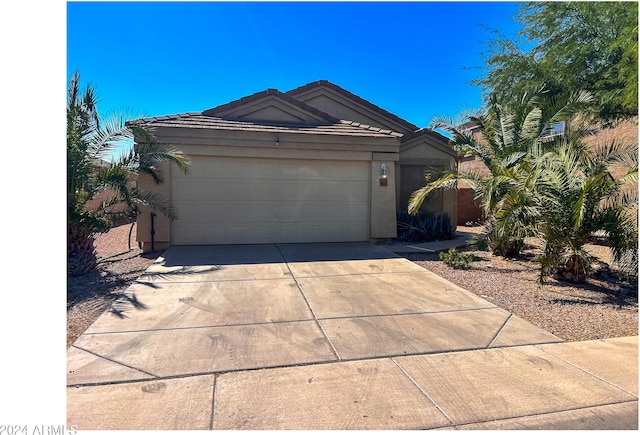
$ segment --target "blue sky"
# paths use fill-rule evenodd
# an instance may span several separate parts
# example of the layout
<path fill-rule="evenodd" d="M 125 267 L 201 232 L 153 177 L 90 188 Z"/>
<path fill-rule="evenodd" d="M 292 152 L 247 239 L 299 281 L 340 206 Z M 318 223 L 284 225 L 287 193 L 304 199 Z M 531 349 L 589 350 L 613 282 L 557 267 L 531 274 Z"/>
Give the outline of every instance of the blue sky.
<path fill-rule="evenodd" d="M 68 2 L 67 7 L 67 78 L 78 68 L 83 84 L 91 83 L 98 89 L 101 112 L 124 111 L 135 115 L 154 116 L 204 110 L 270 88 L 286 91 L 316 80 L 326 79 L 423 128 L 436 115 L 455 115 L 464 109 L 477 108 L 481 105 L 480 90 L 468 82 L 480 75 L 481 53 L 491 36 L 485 27 L 498 29 L 509 36 L 519 29 L 513 18 L 518 6 L 513 2 L 328 2 L 266 2 Z"/>

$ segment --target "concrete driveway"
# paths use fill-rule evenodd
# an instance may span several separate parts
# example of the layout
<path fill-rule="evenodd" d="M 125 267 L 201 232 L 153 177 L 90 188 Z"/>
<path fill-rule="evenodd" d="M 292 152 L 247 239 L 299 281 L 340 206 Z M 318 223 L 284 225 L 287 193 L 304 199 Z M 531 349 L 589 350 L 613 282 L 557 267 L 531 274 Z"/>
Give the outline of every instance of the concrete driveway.
<path fill-rule="evenodd" d="M 580 343 L 561 343 L 560 339 L 382 248 L 367 243 L 171 247 L 68 350 L 67 424 L 82 429 L 400 429 L 458 428 L 491 429 L 509 428 L 637 429 L 637 337 Z"/>

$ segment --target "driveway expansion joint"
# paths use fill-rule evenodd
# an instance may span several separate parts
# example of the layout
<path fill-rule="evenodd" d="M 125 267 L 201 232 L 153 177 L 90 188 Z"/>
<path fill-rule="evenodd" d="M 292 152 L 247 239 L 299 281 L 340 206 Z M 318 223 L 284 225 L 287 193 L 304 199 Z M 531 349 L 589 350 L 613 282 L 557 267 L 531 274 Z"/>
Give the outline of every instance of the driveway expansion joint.
<path fill-rule="evenodd" d="M 308 275 L 299 276 L 298 278 L 307 280 L 327 278 L 338 278 L 350 276 L 357 277 L 367 276 L 386 275 L 405 275 L 409 274 L 413 275 L 418 274 L 431 275 L 434 273 L 426 269 L 421 270 L 388 270 L 360 272 L 361 273 L 356 272 L 329 274 L 317 274 L 306 276 Z M 291 272 L 293 277 L 295 275 Z"/>
<path fill-rule="evenodd" d="M 507 317 L 502 325 L 498 330 L 487 346 L 487 348 L 491 348 L 492 346 L 496 341 L 508 323 L 511 318 L 513 317 L 513 313 L 509 313 L 508 317 Z"/>
<path fill-rule="evenodd" d="M 159 378 L 159 376 L 144 370 L 137 367 L 126 364 L 108 357 L 97 353 L 88 349 L 83 348 L 74 344 L 71 347 L 78 349 L 93 355 L 99 358 L 128 368 L 145 374 L 151 376 L 155 378 Z"/>
<path fill-rule="evenodd" d="M 148 379 L 126 379 L 110 381 L 96 382 L 86 382 L 74 384 L 70 384 L 65 387 L 69 388 L 92 387 L 118 385 L 141 384 L 150 382 L 154 382 L 170 380 L 193 378 L 205 376 L 212 376 L 215 378 L 219 375 L 225 373 L 205 372 L 203 373 L 194 373 L 174 375 L 160 376 Z"/>
<path fill-rule="evenodd" d="M 637 401 L 631 400 L 626 401 L 622 401 L 607 403 L 603 403 L 595 405 L 589 406 L 570 408 L 564 409 L 559 411 L 541 412 L 514 416 L 506 418 L 496 419 L 491 419 L 479 420 L 467 423 L 453 424 L 450 428 L 464 430 L 466 426 L 470 426 L 479 424 L 515 421 L 525 418 L 531 418 L 543 416 L 549 416 L 560 415 L 583 410 L 593 410 L 607 406 L 624 404 L 627 403 L 637 403 Z"/>
<path fill-rule="evenodd" d="M 145 281 L 138 280 L 134 281 L 134 284 L 144 285 L 151 286 L 162 283 L 163 284 L 176 284 L 180 285 L 187 284 L 219 283 L 230 282 L 244 282 L 267 281 L 289 280 L 293 276 L 285 276 L 280 277 L 258 278 L 253 278 L 249 279 L 245 278 L 239 279 L 229 279 L 231 278 L 223 279 L 208 280 L 188 281 L 180 281 L 173 279 L 166 279 L 144 280 Z"/>
<path fill-rule="evenodd" d="M 401 371 L 404 376 L 408 378 L 415 387 L 427 398 L 450 423 L 451 424 L 443 427 L 447 427 L 451 426 L 455 424 L 451 417 L 447 414 L 433 398 L 428 394 L 404 368 L 392 357 L 388 359 L 390 359 L 397 368 Z"/>
<path fill-rule="evenodd" d="M 625 389 L 605 378 L 565 358 L 559 355 L 553 353 L 549 351 L 543 347 L 544 343 L 534 345 L 539 349 L 555 358 L 560 360 L 587 374 L 596 378 L 603 382 L 632 396 L 638 399 L 638 394 L 632 392 Z M 547 343 L 550 344 L 556 344 L 554 343 Z"/>
<path fill-rule="evenodd" d="M 446 314 L 479 311 L 502 310 L 498 307 L 479 307 L 475 308 L 433 311 L 419 311 L 403 312 L 380 314 L 344 315 L 340 316 L 318 317 L 319 320 L 334 320 L 357 319 L 371 318 L 390 317 L 410 316 L 417 315 L 431 315 Z"/>
<path fill-rule="evenodd" d="M 417 352 L 352 358 L 321 361 L 299 362 L 287 364 L 280 364 L 268 366 L 213 370 L 208 371 L 179 374 L 165 375 L 154 375 L 147 373 L 154 379 L 130 379 L 114 381 L 97 382 L 93 383 L 89 382 L 68 385 L 68 387 L 125 384 L 164 380 L 179 379 L 193 377 L 213 375 L 217 377 L 223 375 L 234 373 L 242 373 L 280 369 L 293 369 L 297 367 L 322 366 L 337 364 L 342 362 L 351 363 L 363 361 L 374 361 L 391 360 L 397 365 L 396 358 L 428 356 L 447 355 L 466 352 L 477 351 L 492 351 L 500 348 L 470 347 L 444 351 L 439 350 L 427 352 Z M 502 347 L 502 349 L 507 348 L 514 348 L 529 347 L 533 345 L 529 344 L 522 344 Z M 84 349 L 74 346 L 79 349 L 85 351 Z M 555 344 L 552 342 L 545 344 Z M 119 364 L 124 365 L 115 361 L 113 361 Z M 88 352 L 94 354 L 93 352 L 87 351 Z"/>
<path fill-rule="evenodd" d="M 246 323 L 234 323 L 222 324 L 202 325 L 178 327 L 159 328 L 147 329 L 135 329 L 116 331 L 92 332 L 88 332 L 82 335 L 87 336 L 113 335 L 118 334 L 141 333 L 151 333 L 169 331 L 177 331 L 188 330 L 207 329 L 220 328 L 257 326 L 266 325 L 286 324 L 291 323 L 297 323 L 314 322 L 314 319 L 295 319 L 291 320 L 286 320 L 270 321 Z"/>
<path fill-rule="evenodd" d="M 325 339 L 330 346 L 331 350 L 338 360 L 338 361 L 342 360 L 341 356 L 332 342 L 329 337 L 327 333 L 320 323 L 318 317 L 310 303 L 304 291 L 303 287 L 291 270 L 288 262 L 285 262 L 287 269 L 298 288 L 308 308 L 312 314 L 315 322 L 318 327 L 321 331 Z M 277 250 L 284 259 L 284 255 L 278 245 L 275 245 Z"/>

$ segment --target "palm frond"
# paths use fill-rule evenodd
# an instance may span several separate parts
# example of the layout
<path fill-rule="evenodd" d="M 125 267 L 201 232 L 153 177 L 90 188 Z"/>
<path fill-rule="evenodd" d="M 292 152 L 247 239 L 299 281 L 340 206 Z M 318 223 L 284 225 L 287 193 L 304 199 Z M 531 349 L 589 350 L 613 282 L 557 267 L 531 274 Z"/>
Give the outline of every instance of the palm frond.
<path fill-rule="evenodd" d="M 594 147 L 592 152 L 594 160 L 601 161 L 609 168 L 615 167 L 619 167 L 628 169 L 628 172 L 638 171 L 638 149 L 637 145 L 620 141 L 611 141 L 610 143 L 601 145 Z"/>
<path fill-rule="evenodd" d="M 434 130 L 438 129 L 446 132 L 452 134 L 459 128 L 459 123 L 449 116 L 435 116 L 429 123 L 428 128 Z"/>
<path fill-rule="evenodd" d="M 577 196 L 572 208 L 572 218 L 574 228 L 578 229 L 584 225 L 585 219 L 590 218 L 596 204 L 594 204 L 594 197 L 602 196 L 600 191 L 603 187 L 603 182 L 606 182 L 607 173 L 600 173 L 595 176 L 587 178 L 582 185 L 582 189 Z"/>
<path fill-rule="evenodd" d="M 162 214 L 171 220 L 175 220 L 178 216 L 177 213 L 169 200 L 160 194 L 148 192 L 140 191 L 132 196 L 132 202 L 138 207 L 147 207 Z"/>
<path fill-rule="evenodd" d="M 122 114 L 113 114 L 101 120 L 101 128 L 94 129 L 92 133 L 91 142 L 91 146 L 89 149 L 89 153 L 94 159 L 98 159 L 104 157 L 116 146 L 124 142 L 128 142 L 132 144 L 133 138 L 132 133 L 126 125 L 127 117 Z"/>
<path fill-rule="evenodd" d="M 189 169 L 190 161 L 189 157 L 180 150 L 177 147 L 155 141 L 144 143 L 138 143 L 137 153 L 139 156 L 139 168 L 151 168 L 160 163 L 166 162 L 176 167 L 184 173 L 188 173 Z"/>
<path fill-rule="evenodd" d="M 543 114 L 541 108 L 536 106 L 528 110 L 521 124 L 521 135 L 523 140 L 527 141 L 531 141 L 538 137 L 540 133 L 540 127 Z"/>
<path fill-rule="evenodd" d="M 413 192 L 410 197 L 408 207 L 408 211 L 411 216 L 417 214 L 423 203 L 431 193 L 437 190 L 457 189 L 457 180 L 466 179 L 466 175 L 451 171 L 447 171 L 438 178 L 432 181 L 427 178 L 427 185 Z"/>
<path fill-rule="evenodd" d="M 514 152 L 508 155 L 501 160 L 500 166 L 507 169 L 512 168 L 520 164 L 520 163 L 530 154 L 524 151 L 520 151 L 518 152 Z"/>
<path fill-rule="evenodd" d="M 572 93 L 564 102 L 559 102 L 556 100 L 551 100 L 551 102 L 548 106 L 548 110 L 552 112 L 548 117 L 542 129 L 542 135 L 548 135 L 556 124 L 563 121 L 568 121 L 575 117 L 580 112 L 584 110 L 586 106 L 593 101 L 593 95 L 586 91 L 578 91 L 580 92 Z"/>

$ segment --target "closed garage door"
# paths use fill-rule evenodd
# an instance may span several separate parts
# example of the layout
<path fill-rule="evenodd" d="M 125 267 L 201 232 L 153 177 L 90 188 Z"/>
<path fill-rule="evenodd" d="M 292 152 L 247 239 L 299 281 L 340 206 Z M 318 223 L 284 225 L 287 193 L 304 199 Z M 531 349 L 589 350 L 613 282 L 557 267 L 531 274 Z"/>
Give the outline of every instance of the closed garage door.
<path fill-rule="evenodd" d="M 275 243 L 360 241 L 369 240 L 369 183 L 370 163 L 363 161 L 346 161 L 205 157 L 192 157 L 190 173 L 186 175 L 174 171 L 172 185 L 173 203 L 178 213 L 178 219 L 172 223 L 172 245 Z"/>

